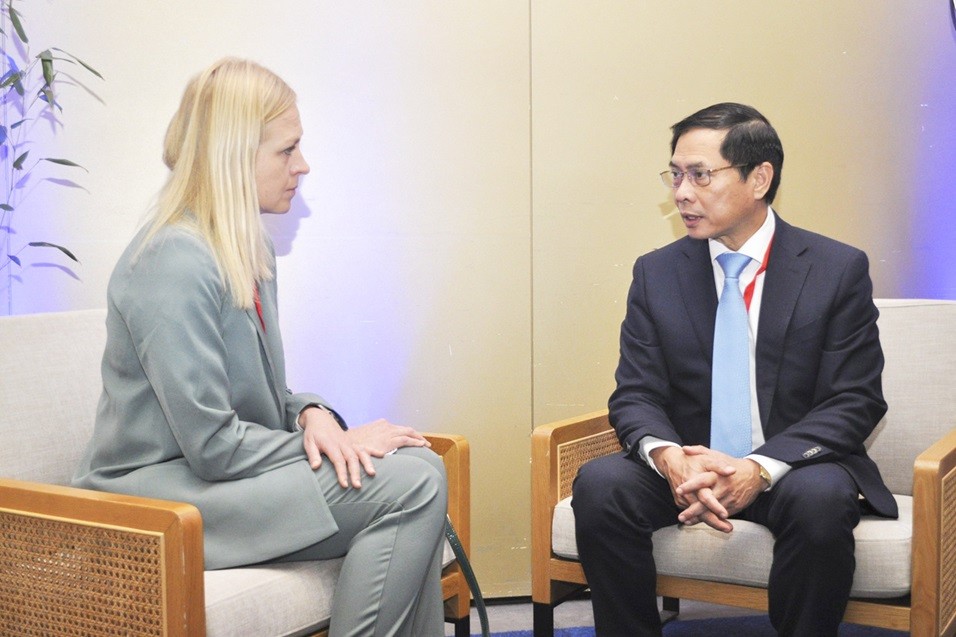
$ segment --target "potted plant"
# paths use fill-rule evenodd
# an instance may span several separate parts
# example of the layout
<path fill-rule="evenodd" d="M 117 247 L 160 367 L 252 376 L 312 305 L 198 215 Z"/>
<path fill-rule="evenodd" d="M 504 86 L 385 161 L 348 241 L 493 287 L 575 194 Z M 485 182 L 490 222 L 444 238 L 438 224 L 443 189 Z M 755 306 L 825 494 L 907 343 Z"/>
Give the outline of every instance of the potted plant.
<path fill-rule="evenodd" d="M 65 64 L 101 79 L 100 73 L 77 57 L 56 47 L 47 48 L 32 56 L 23 17 L 14 5 L 14 0 L 2 0 L 0 7 L 0 49 L 3 59 L 2 75 L 0 79 L 0 274 L 8 279 L 7 314 L 12 310 L 12 284 L 14 269 L 22 267 L 20 254 L 26 249 L 53 249 L 77 263 L 77 257 L 63 245 L 44 240 L 18 240 L 13 229 L 13 220 L 16 212 L 24 203 L 25 188 L 36 170 L 51 165 L 79 169 L 83 168 L 71 160 L 59 157 L 39 156 L 31 137 L 35 126 L 42 121 L 51 124 L 55 129 L 63 126 L 59 117 L 63 112 L 58 93 L 61 71 Z M 78 81 L 74 76 L 64 73 L 69 82 Z"/>

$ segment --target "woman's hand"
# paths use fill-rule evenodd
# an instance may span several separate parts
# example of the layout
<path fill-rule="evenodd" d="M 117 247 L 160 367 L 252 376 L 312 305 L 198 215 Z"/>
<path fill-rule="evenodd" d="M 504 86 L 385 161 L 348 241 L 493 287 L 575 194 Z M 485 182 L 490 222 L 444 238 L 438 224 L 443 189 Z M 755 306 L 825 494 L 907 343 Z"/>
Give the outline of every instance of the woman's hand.
<path fill-rule="evenodd" d="M 384 419 L 378 419 L 372 422 L 349 429 L 346 433 L 357 448 L 362 449 L 372 456 L 379 458 L 400 448 L 409 446 L 418 447 L 430 447 L 430 443 L 419 433 L 410 427 L 396 425 Z"/>
<path fill-rule="evenodd" d="M 332 464 L 342 488 L 361 488 L 361 470 L 372 477 L 376 474 L 371 458 L 380 457 L 403 446 L 431 446 L 420 433 L 409 427 L 402 427 L 381 419 L 344 431 L 329 412 L 316 407 L 309 407 L 300 414 L 299 423 L 304 430 L 303 445 L 311 467 L 317 470 L 322 464 L 324 455 Z"/>
<path fill-rule="evenodd" d="M 304 430 L 303 445 L 311 467 L 314 471 L 322 465 L 324 455 L 332 463 L 339 483 L 344 489 L 351 485 L 356 488 L 362 487 L 360 477 L 362 467 L 370 475 L 374 475 L 374 468 L 368 453 L 360 453 L 330 412 L 316 407 L 308 407 L 299 415 L 299 424 Z"/>

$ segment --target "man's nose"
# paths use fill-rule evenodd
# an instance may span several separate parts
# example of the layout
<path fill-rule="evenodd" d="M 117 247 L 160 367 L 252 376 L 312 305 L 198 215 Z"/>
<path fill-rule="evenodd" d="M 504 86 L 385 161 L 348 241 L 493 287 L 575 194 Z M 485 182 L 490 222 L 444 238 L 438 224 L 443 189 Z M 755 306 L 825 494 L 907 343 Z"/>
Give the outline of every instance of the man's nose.
<path fill-rule="evenodd" d="M 694 197 L 695 193 L 694 187 L 689 176 L 685 175 L 678 186 L 674 190 L 674 195 L 675 201 L 684 201 L 692 199 Z"/>

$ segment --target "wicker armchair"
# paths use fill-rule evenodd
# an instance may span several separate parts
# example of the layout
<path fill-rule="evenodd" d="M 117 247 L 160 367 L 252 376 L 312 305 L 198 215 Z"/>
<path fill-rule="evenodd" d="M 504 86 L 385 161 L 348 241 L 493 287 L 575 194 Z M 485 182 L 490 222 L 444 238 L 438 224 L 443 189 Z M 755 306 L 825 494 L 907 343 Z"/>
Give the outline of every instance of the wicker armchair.
<path fill-rule="evenodd" d="M 289 563 L 203 572 L 202 520 L 196 507 L 186 504 L 64 487 L 92 430 L 92 421 L 100 388 L 99 364 L 105 341 L 103 310 L 0 318 L 0 430 L 3 440 L 0 446 L 0 636 L 202 635 L 326 634 L 332 593 L 342 560 Z M 470 545 L 469 445 L 460 435 L 427 434 L 434 451 L 443 457 L 448 475 L 449 513 L 466 551 Z M 447 549 L 442 585 L 446 619 L 455 624 L 456 637 L 469 635 L 470 590 L 460 568 Z"/>
<path fill-rule="evenodd" d="M 188 504 L 118 495 L 0 478 L 0 635 L 20 636 L 75 635 L 128 635 L 201 636 L 206 634 L 202 531 L 202 523 L 198 510 Z M 468 544 L 467 480 L 468 443 L 458 436 L 427 435 L 437 453 L 444 457 L 450 484 L 450 514 L 467 551 Z M 441 582 L 447 618 L 456 624 L 456 636 L 468 636 L 469 590 L 457 562 L 445 568 Z"/>
<path fill-rule="evenodd" d="M 909 631 L 916 637 L 956 635 L 956 394 L 950 386 L 956 375 L 956 301 L 879 300 L 881 340 L 887 360 L 883 380 L 889 411 L 868 442 L 868 449 L 901 507 L 899 522 L 866 516 L 857 531 L 857 569 L 851 601 L 844 617 L 848 622 Z M 553 607 L 587 585 L 574 542 L 573 512 L 569 505 L 571 485 L 579 467 L 588 460 L 621 450 L 604 411 L 537 427 L 532 434 L 532 590 L 535 637 L 553 635 Z M 771 556 L 772 538 L 765 528 L 738 520 L 730 537 L 699 527 L 669 527 L 654 533 L 655 557 L 658 564 L 658 594 L 664 597 L 664 611 L 678 612 L 680 598 L 762 610 L 767 608 L 766 578 Z M 721 573 L 721 556 L 734 551 L 746 554 L 754 574 L 745 581 Z M 690 551 L 697 557 L 710 552 L 714 558 L 706 571 L 679 557 Z M 886 564 L 887 546 L 900 555 L 899 563 Z M 894 576 L 904 582 L 887 582 Z"/>

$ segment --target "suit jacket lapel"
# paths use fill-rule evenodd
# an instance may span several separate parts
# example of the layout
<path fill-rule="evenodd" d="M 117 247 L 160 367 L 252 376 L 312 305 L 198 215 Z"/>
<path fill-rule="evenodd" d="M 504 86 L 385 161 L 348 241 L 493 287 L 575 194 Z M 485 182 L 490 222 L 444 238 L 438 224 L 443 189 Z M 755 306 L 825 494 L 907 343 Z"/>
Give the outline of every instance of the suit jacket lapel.
<path fill-rule="evenodd" d="M 266 361 L 276 404 L 281 416 L 283 411 L 284 399 L 282 394 L 285 390 L 284 386 L 284 378 L 280 378 L 279 370 L 284 368 L 284 360 L 275 360 L 276 355 L 282 356 L 281 342 L 279 338 L 276 303 L 273 286 L 267 283 L 260 286 L 260 300 L 264 319 L 268 325 L 273 325 L 271 331 L 264 330 L 257 311 L 255 307 L 246 310 L 247 317 L 254 325 L 257 333 L 260 347 Z"/>
<path fill-rule="evenodd" d="M 808 246 L 796 239 L 791 231 L 792 227 L 778 216 L 771 254 L 765 275 L 755 356 L 756 362 L 757 392 L 760 417 L 766 433 L 782 361 L 783 347 L 797 301 L 801 293 L 812 262 L 811 255 L 807 254 Z M 677 264 L 677 275 L 684 306 L 700 346 L 702 358 L 710 368 L 712 361 L 713 337 L 718 300 L 707 242 L 687 239 L 683 250 L 685 259 Z"/>
<path fill-rule="evenodd" d="M 678 264 L 677 274 L 685 310 L 700 345 L 703 359 L 709 368 L 712 362 L 714 329 L 717 305 L 718 301 L 709 250 L 707 241 L 687 239 L 684 248 L 685 259 Z"/>
<path fill-rule="evenodd" d="M 778 216 L 776 229 L 771 252 L 764 279 L 755 356 L 758 404 L 761 421 L 766 433 L 769 425 L 768 420 L 772 406 L 784 349 L 785 336 L 789 328 L 795 307 L 804 285 L 811 263 L 810 255 L 806 254 L 807 245 L 796 242 L 789 226 Z"/>

